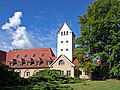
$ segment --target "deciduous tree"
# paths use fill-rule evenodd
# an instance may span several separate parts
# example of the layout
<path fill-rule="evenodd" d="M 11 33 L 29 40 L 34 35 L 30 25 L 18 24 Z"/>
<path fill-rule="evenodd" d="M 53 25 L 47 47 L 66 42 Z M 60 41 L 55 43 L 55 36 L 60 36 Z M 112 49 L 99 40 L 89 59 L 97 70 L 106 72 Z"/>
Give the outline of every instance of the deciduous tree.
<path fill-rule="evenodd" d="M 110 71 L 110 73 L 120 74 L 120 0 L 96 0 L 91 4 L 93 5 L 88 6 L 87 11 L 87 13 L 82 16 L 79 16 L 79 18 L 80 22 L 79 22 L 81 30 L 80 33 L 81 33 L 79 38 L 76 39 L 76 44 L 78 44 L 78 46 L 75 51 L 75 55 L 77 56 L 84 55 L 88 54 L 90 58 L 90 62 L 94 62 L 101 61 L 102 63 L 101 67 L 103 68 L 100 70 L 104 70 L 106 72 Z"/>

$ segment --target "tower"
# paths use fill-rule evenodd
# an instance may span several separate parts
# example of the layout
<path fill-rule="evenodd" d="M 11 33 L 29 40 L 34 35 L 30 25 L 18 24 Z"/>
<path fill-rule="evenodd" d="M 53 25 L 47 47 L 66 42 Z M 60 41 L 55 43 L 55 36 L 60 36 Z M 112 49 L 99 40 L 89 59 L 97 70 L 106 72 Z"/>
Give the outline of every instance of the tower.
<path fill-rule="evenodd" d="M 64 22 L 60 29 L 57 33 L 57 56 L 58 58 L 61 54 L 65 55 L 72 63 L 73 53 L 73 52 L 75 45 L 74 43 L 75 35 L 72 31 L 72 29 L 71 31 L 67 24 L 68 23 Z"/>

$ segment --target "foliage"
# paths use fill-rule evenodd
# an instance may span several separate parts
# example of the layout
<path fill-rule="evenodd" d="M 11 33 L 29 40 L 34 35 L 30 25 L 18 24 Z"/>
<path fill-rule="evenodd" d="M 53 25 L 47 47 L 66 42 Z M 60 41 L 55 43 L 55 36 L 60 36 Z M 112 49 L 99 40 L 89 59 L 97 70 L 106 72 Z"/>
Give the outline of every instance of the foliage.
<path fill-rule="evenodd" d="M 79 16 L 79 20 L 80 20 L 79 24 L 81 24 L 81 33 L 80 37 L 76 39 L 75 43 L 79 45 L 78 46 L 75 51 L 75 55 L 78 56 L 83 55 L 83 56 L 87 54 L 85 53 L 88 53 L 91 60 L 90 62 L 97 62 L 98 60 L 102 62 L 102 63 L 100 71 L 102 70 L 107 71 L 103 73 L 107 73 L 110 69 L 110 73 L 116 73 L 120 74 L 120 54 L 120 0 L 95 0 L 92 5 L 88 7 L 87 12 L 85 15 L 81 16 Z M 81 60 L 80 58 L 79 60 Z"/>
<path fill-rule="evenodd" d="M 29 78 L 28 79 L 31 83 L 32 84 L 34 85 L 39 82 L 47 82 L 53 84 L 61 84 L 72 83 L 81 82 L 81 79 L 77 78 L 74 78 L 66 75 L 62 75 L 56 70 L 40 70 L 40 71 L 36 73 L 36 74 Z"/>
<path fill-rule="evenodd" d="M 77 78 L 73 78 L 68 76 L 59 74 L 59 72 L 55 70 L 40 70 L 40 71 L 36 73 L 36 74 L 29 78 L 28 77 L 28 81 L 29 81 L 32 86 L 33 84 L 33 90 L 35 89 L 36 90 L 72 90 L 72 88 L 68 86 L 64 86 L 60 84 L 66 84 L 70 83 L 81 82 L 81 80 Z"/>
<path fill-rule="evenodd" d="M 24 78 L 19 77 L 18 73 L 14 72 L 13 69 L 7 66 L 0 64 L 0 75 L 3 75 L 0 78 L 0 89 L 5 89 L 5 90 L 7 89 L 14 90 L 18 89 L 16 90 L 29 90 L 27 89 L 32 90 L 73 90 L 70 86 L 64 85 L 61 84 L 65 84 L 72 83 L 81 82 L 81 79 L 77 78 L 73 78 L 68 76 L 59 74 L 59 72 L 55 70 L 42 70 L 38 72 L 34 75 L 26 79 Z"/>
<path fill-rule="evenodd" d="M 15 73 L 12 68 L 9 67 L 1 63 L 0 64 L 0 85 L 15 85 L 19 83 L 20 82 L 18 82 L 20 78 L 18 74 L 19 73 Z"/>

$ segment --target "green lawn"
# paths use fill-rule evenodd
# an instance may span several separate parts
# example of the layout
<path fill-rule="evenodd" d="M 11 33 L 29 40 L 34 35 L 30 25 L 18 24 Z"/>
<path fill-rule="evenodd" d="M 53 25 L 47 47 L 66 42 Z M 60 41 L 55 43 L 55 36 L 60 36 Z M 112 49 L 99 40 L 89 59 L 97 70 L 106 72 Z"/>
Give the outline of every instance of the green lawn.
<path fill-rule="evenodd" d="M 120 90 L 120 80 L 115 80 L 109 79 L 111 80 L 101 81 L 85 81 L 85 83 L 81 83 L 71 84 L 68 85 L 71 86 L 73 88 L 75 89 L 73 90 Z"/>

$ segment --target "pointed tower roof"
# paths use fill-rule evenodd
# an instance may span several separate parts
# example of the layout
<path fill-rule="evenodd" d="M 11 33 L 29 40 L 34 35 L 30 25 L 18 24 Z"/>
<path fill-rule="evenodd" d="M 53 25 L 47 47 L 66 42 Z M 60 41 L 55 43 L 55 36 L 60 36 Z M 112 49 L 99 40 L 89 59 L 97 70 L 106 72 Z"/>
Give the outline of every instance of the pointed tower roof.
<path fill-rule="evenodd" d="M 75 36 L 74 32 L 72 31 L 66 22 L 64 22 L 61 27 L 58 31 L 57 33 L 59 33 L 62 29 L 67 28 L 71 31 L 74 35 Z"/>

